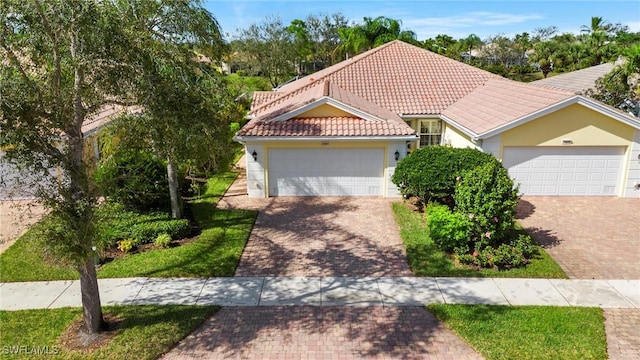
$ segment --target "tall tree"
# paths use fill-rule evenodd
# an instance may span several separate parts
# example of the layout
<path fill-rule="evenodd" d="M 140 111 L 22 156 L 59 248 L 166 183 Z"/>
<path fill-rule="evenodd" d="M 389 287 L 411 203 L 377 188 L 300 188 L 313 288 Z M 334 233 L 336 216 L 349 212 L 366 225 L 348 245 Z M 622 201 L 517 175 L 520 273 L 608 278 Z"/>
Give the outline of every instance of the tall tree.
<path fill-rule="evenodd" d="M 616 66 L 612 71 L 596 81 L 596 85 L 594 89 L 587 91 L 587 95 L 639 117 L 640 117 L 640 44 L 638 44 L 624 51 L 624 62 Z"/>
<path fill-rule="evenodd" d="M 478 49 L 484 44 L 478 35 L 472 33 L 464 39 L 460 40 L 459 42 L 463 44 L 464 48 L 468 55 L 466 57 L 470 62 L 472 57 L 472 52 L 474 49 Z"/>
<path fill-rule="evenodd" d="M 294 62 L 295 54 L 292 44 L 292 37 L 283 24 L 281 19 L 276 16 L 270 16 L 261 22 L 252 25 L 248 28 L 241 31 L 239 45 L 241 45 L 240 51 L 246 56 L 249 63 L 252 68 L 257 69 L 256 73 L 261 74 L 267 77 L 274 88 L 286 81 L 295 73 Z"/>
<path fill-rule="evenodd" d="M 0 147 L 7 147 L 3 160 L 29 168 L 33 174 L 39 174 L 37 182 L 31 185 L 39 188 L 38 197 L 50 209 L 52 226 L 47 227 L 47 245 L 50 253 L 74 266 L 79 272 L 83 308 L 84 330 L 90 333 L 100 331 L 104 326 L 93 255 L 96 196 L 90 188 L 83 151 L 82 123 L 104 106 L 110 104 L 140 104 L 138 86 L 163 64 L 171 67 L 173 58 L 163 51 L 165 45 L 200 43 L 216 24 L 196 1 L 155 1 L 133 0 L 126 1 L 42 0 L 4 0 L 0 5 L 1 82 L 0 87 Z M 152 64 L 139 50 L 148 46 L 158 50 Z M 153 41 L 141 35 L 141 21 L 150 25 Z M 60 179 L 50 176 L 51 167 L 59 167 L 63 171 Z M 211 41 L 202 41 L 203 45 L 214 46 Z M 45 185 L 45 180 L 54 187 L 54 191 Z"/>
<path fill-rule="evenodd" d="M 526 52 L 531 49 L 532 43 L 530 36 L 526 31 L 520 34 L 516 34 L 514 38 L 513 43 L 517 51 L 519 51 L 519 62 L 521 65 L 526 64 Z"/>
<path fill-rule="evenodd" d="M 397 39 L 416 45 L 419 44 L 416 38 L 416 34 L 410 30 L 401 30 L 401 20 L 392 19 L 382 16 L 374 18 L 364 17 L 362 24 L 356 24 L 351 27 L 340 29 L 339 34 L 341 39 L 341 43 L 335 51 L 348 57 L 352 56 Z"/>
<path fill-rule="evenodd" d="M 347 27 L 348 23 L 347 19 L 340 13 L 336 13 L 329 15 L 309 15 L 305 21 L 307 28 L 312 49 L 313 67 L 312 72 L 331 65 L 333 61 L 332 54 L 340 42 L 340 36 L 338 30 L 342 28 Z"/>

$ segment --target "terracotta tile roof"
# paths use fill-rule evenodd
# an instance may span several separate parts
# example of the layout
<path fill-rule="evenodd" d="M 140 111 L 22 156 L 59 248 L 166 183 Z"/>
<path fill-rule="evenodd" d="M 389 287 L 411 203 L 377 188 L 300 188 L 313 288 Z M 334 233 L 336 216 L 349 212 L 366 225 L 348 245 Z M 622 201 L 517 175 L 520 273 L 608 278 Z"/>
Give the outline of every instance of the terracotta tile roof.
<path fill-rule="evenodd" d="M 560 102 L 577 97 L 574 92 L 557 89 L 543 88 L 539 86 L 512 81 L 471 66 L 400 41 L 394 41 L 300 79 L 284 85 L 275 92 L 257 94 L 250 114 L 254 117 L 237 135 L 269 136 L 273 134 L 289 136 L 285 130 L 275 130 L 276 125 L 291 132 L 290 136 L 297 136 L 298 130 L 285 124 L 267 124 L 268 120 L 302 107 L 326 96 L 378 118 L 393 122 L 389 126 L 406 127 L 401 118 L 408 115 L 442 115 L 478 135 L 542 110 Z M 323 122 L 315 118 L 313 125 L 335 126 L 332 120 Z M 320 129 L 315 132 L 322 134 L 345 133 L 332 129 L 325 131 Z M 390 130 L 379 134 L 396 133 Z"/>
<path fill-rule="evenodd" d="M 313 137 L 317 136 L 330 137 L 384 136 L 393 136 L 412 135 L 415 133 L 410 127 L 393 122 L 387 121 L 373 121 L 355 117 L 314 117 L 312 118 L 294 118 L 283 121 L 266 121 L 249 125 L 244 129 L 243 136 L 277 136 L 300 137 Z"/>
<path fill-rule="evenodd" d="M 126 107 L 118 105 L 106 105 L 99 110 L 99 111 L 89 118 L 84 121 L 81 129 L 84 137 L 85 136 L 94 131 L 107 124 L 121 115 L 125 113 L 138 113 L 142 112 L 142 108 L 139 106 L 130 106 Z"/>
<path fill-rule="evenodd" d="M 284 93 L 290 92 L 316 81 L 329 80 L 341 88 L 399 114 L 439 114 L 456 101 L 487 81 L 498 76 L 477 68 L 400 41 L 394 41 L 369 51 L 283 86 L 277 91 Z"/>
<path fill-rule="evenodd" d="M 505 79 L 493 79 L 461 99 L 444 111 L 442 114 L 477 134 L 481 134 L 502 125 L 576 96 L 572 92 L 550 89 L 541 90 L 537 87 Z"/>
<path fill-rule="evenodd" d="M 251 107 L 252 109 L 257 107 L 265 102 L 269 101 L 277 97 L 283 95 L 273 91 L 255 91 L 253 94 Z"/>
<path fill-rule="evenodd" d="M 616 64 L 612 63 L 607 63 L 598 65 L 583 69 L 562 74 L 531 82 L 530 84 L 565 90 L 580 94 L 584 93 L 586 90 L 594 88 L 596 80 L 602 77 L 613 70 Z"/>
<path fill-rule="evenodd" d="M 317 136 L 310 133 L 323 133 L 319 136 L 383 136 L 410 135 L 416 133 L 398 115 L 391 111 L 338 87 L 330 81 L 326 80 L 312 83 L 297 90 L 283 95 L 254 109 L 251 114 L 255 117 L 236 134 L 240 136 Z M 333 99 L 341 104 L 363 112 L 374 117 L 373 119 L 363 119 L 359 117 L 331 117 L 324 121 L 319 118 L 308 120 L 301 118 L 283 120 L 275 118 L 279 116 L 313 103 L 323 99 Z M 320 125 L 328 126 L 328 129 L 311 131 L 309 126 L 315 127 Z M 358 119 L 354 122 L 336 121 L 338 119 Z M 363 131 L 360 135 L 352 132 L 357 130 Z"/>

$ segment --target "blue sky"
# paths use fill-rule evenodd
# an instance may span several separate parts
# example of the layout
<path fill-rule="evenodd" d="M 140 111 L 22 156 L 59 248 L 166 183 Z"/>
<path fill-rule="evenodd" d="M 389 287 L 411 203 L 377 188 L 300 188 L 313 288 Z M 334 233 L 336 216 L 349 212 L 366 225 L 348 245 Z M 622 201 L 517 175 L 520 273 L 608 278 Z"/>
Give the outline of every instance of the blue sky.
<path fill-rule="evenodd" d="M 402 20 L 403 28 L 415 31 L 420 41 L 441 34 L 446 34 L 460 39 L 474 32 L 483 39 L 500 34 L 509 36 L 526 31 L 530 33 L 536 28 L 554 25 L 562 32 L 578 33 L 581 25 L 589 24 L 592 16 L 600 16 L 612 23 L 621 23 L 629 26 L 630 31 L 640 32 L 640 1 L 625 0 L 619 1 L 555 1 L 551 0 L 539 1 L 522 1 L 518 0 L 504 1 L 392 1 L 376 0 L 372 1 L 358 0 L 333 1 L 321 0 L 310 1 L 304 0 L 294 1 L 260 0 L 244 1 L 222 0 L 204 0 L 205 7 L 212 12 L 222 27 L 224 33 L 232 37 L 238 28 L 244 28 L 261 21 L 268 15 L 278 15 L 286 25 L 295 19 L 303 19 L 309 14 L 329 14 L 340 12 L 352 21 L 361 21 L 364 16 L 371 17 L 383 16 Z"/>

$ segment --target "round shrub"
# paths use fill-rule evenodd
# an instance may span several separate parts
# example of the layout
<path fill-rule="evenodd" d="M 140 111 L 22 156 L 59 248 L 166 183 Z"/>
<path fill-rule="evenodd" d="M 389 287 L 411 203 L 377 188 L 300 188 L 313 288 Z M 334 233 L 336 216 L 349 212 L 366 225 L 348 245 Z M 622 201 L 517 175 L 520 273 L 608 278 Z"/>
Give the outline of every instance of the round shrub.
<path fill-rule="evenodd" d="M 455 212 L 466 215 L 473 224 L 471 228 L 471 240 L 476 242 L 475 249 L 480 250 L 487 246 L 498 246 L 503 243 L 506 235 L 514 226 L 514 219 L 519 198 L 517 185 L 515 186 L 506 169 L 499 162 L 489 162 L 462 174 L 456 185 L 453 197 L 455 204 Z"/>
<path fill-rule="evenodd" d="M 493 156 L 475 149 L 467 148 L 456 148 L 445 146 L 430 146 L 414 151 L 398 163 L 391 181 L 397 186 L 401 193 L 406 198 L 416 196 L 420 198 L 426 203 L 437 199 L 446 202 L 453 196 L 457 179 L 466 171 L 471 170 L 480 165 L 488 163 L 500 164 Z"/>
<path fill-rule="evenodd" d="M 154 245 L 164 248 L 168 248 L 172 240 L 172 236 L 166 233 L 161 233 L 163 234 L 158 235 L 154 241 Z"/>
<path fill-rule="evenodd" d="M 100 164 L 95 175 L 96 182 L 103 195 L 111 200 L 123 204 L 127 210 L 146 211 L 156 209 L 167 209 L 170 205 L 169 199 L 168 182 L 164 163 L 146 151 L 132 151 L 122 150 L 116 152 Z"/>

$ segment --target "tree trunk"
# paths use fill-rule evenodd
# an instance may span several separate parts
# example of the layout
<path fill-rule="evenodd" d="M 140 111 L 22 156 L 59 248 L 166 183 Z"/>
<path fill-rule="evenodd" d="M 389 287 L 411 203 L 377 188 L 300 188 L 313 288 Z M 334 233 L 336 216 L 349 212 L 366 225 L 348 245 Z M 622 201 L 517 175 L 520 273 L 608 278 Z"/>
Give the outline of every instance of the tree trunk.
<path fill-rule="evenodd" d="M 75 70 L 74 79 L 74 94 L 73 98 L 74 112 L 74 121 L 65 130 L 69 140 L 69 144 L 72 160 L 68 170 L 70 194 L 70 199 L 65 199 L 69 202 L 71 215 L 78 224 L 85 224 L 85 228 L 90 229 L 94 202 L 89 192 L 87 175 L 83 160 L 83 135 L 81 130 L 86 114 L 81 95 L 81 89 L 84 82 L 84 69 L 78 66 Z M 85 256 L 77 260 L 80 277 L 81 296 L 83 308 L 83 319 L 86 330 L 90 335 L 105 329 L 106 325 L 103 318 L 92 247 L 93 229 L 88 232 L 80 234 Z M 71 38 L 71 53 L 73 58 L 77 59 L 78 40 L 75 33 Z M 85 207 L 78 210 L 78 204 L 82 204 Z M 79 233 L 87 230 L 76 229 Z"/>
<path fill-rule="evenodd" d="M 80 280 L 81 294 L 83 309 L 83 319 L 86 331 L 89 333 L 94 333 L 106 329 L 106 324 L 103 318 L 97 280 L 97 276 L 93 256 L 85 259 L 83 263 L 78 268 L 80 275 Z"/>
<path fill-rule="evenodd" d="M 179 199 L 178 188 L 178 181 L 175 161 L 169 157 L 167 163 L 167 173 L 168 177 L 169 187 L 171 206 L 172 217 L 175 219 L 181 218 L 182 216 Z"/>

